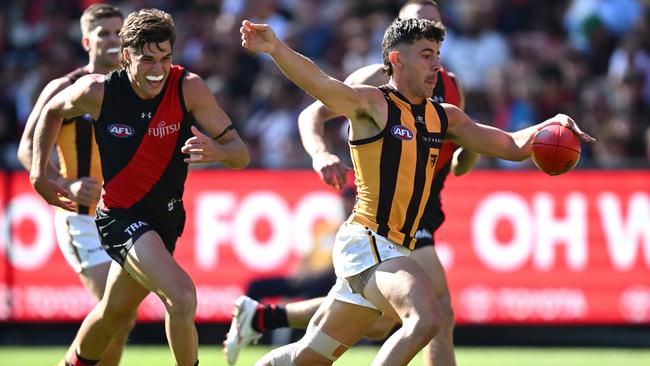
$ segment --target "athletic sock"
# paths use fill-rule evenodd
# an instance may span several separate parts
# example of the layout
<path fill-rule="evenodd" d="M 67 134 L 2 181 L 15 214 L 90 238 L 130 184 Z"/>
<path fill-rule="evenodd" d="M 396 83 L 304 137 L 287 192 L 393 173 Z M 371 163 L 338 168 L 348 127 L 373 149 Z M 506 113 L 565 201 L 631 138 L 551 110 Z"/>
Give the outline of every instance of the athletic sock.
<path fill-rule="evenodd" d="M 252 328 L 256 331 L 262 333 L 267 332 L 265 331 L 281 328 L 288 327 L 288 321 L 286 309 L 284 305 L 280 305 L 258 304 L 255 314 L 252 320 Z"/>
<path fill-rule="evenodd" d="M 81 356 L 77 353 L 76 352 L 72 360 L 69 364 L 69 366 L 92 366 L 96 365 L 99 361 L 100 360 L 92 360 L 86 359 Z"/>

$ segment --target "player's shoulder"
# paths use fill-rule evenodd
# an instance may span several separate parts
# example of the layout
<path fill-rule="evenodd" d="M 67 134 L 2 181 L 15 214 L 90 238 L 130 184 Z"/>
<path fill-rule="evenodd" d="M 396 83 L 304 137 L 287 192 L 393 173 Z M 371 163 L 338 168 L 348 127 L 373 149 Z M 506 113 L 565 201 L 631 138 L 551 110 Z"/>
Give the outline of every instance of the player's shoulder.
<path fill-rule="evenodd" d="M 197 107 L 212 103 L 215 99 L 214 94 L 202 77 L 196 74 L 186 70 L 185 74 L 182 81 L 182 93 L 188 110 L 193 110 Z"/>
<path fill-rule="evenodd" d="M 193 73 L 189 71 L 186 71 L 182 81 L 182 85 L 183 93 L 186 97 L 195 98 L 199 98 L 204 97 L 206 92 L 209 92 L 210 96 L 212 94 L 203 78 L 197 74 Z"/>
<path fill-rule="evenodd" d="M 83 76 L 78 79 L 74 84 L 79 86 L 79 88 L 86 89 L 92 89 L 103 88 L 104 84 L 106 80 L 107 76 L 102 74 L 91 73 Z"/>
<path fill-rule="evenodd" d="M 71 80 L 65 76 L 51 80 L 47 85 L 46 85 L 41 94 L 46 94 L 51 96 L 55 94 L 64 89 L 72 84 Z"/>
<path fill-rule="evenodd" d="M 459 107 L 453 104 L 449 103 L 440 103 L 440 105 L 444 110 L 447 115 L 448 119 L 455 119 L 466 114 Z"/>
<path fill-rule="evenodd" d="M 383 64 L 372 64 L 358 69 L 352 73 L 346 78 L 345 83 L 349 85 L 355 85 L 362 84 L 374 86 L 379 86 L 384 84 L 389 80 L 383 71 Z"/>
<path fill-rule="evenodd" d="M 198 84 L 205 84 L 205 82 L 202 77 L 197 74 L 196 74 L 185 69 L 185 74 L 183 78 L 183 83 L 185 83 L 189 85 Z"/>

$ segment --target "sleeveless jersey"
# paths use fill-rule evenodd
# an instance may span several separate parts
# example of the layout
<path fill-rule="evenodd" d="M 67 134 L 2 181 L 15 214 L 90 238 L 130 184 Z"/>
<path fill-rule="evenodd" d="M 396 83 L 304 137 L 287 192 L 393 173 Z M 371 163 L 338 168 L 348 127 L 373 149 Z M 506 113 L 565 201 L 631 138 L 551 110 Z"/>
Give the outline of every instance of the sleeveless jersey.
<path fill-rule="evenodd" d="M 96 123 L 96 137 L 101 157 L 104 185 L 103 204 L 107 209 L 115 208 L 130 209 L 156 215 L 172 211 L 175 205 L 180 206 L 189 165 L 182 160 L 188 156 L 180 151 L 186 139 L 192 136 L 190 129 L 192 118 L 185 106 L 182 90 L 182 81 L 186 73 L 185 69 L 177 65 L 172 65 L 169 75 L 161 93 L 153 99 L 145 100 L 140 98 L 133 89 L 125 70 L 114 71 L 105 78 L 104 95 L 100 116 Z"/>
<path fill-rule="evenodd" d="M 398 244 L 413 249 L 416 242 L 414 237 L 428 201 L 434 179 L 434 175 L 447 127 L 447 118 L 443 108 L 431 99 L 427 99 L 421 105 L 413 105 L 396 90 L 387 86 L 378 88 L 384 93 L 388 106 L 388 116 L 385 128 L 376 136 L 361 140 L 350 141 L 350 149 L 358 190 L 357 203 L 353 212 L 348 221 L 365 226 Z"/>
<path fill-rule="evenodd" d="M 94 138 L 93 127 L 93 119 L 88 115 L 84 115 L 73 118 L 64 120 L 57 138 L 56 142 L 59 159 L 61 176 L 69 180 L 75 180 L 84 177 L 96 177 L 101 183 L 102 179 L 101 166 L 98 148 Z M 90 74 L 85 67 L 81 67 L 64 76 L 73 84 L 81 77 Z M 77 212 L 81 214 L 94 214 L 95 206 L 87 207 L 89 206 L 78 205 Z"/>

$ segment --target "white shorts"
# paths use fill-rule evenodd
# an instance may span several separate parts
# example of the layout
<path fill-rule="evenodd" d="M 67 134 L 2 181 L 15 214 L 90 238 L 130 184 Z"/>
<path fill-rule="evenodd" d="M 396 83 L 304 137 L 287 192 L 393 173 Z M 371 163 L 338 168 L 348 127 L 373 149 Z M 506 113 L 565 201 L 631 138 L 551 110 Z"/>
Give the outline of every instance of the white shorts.
<path fill-rule="evenodd" d="M 55 228 L 57 239 L 60 249 L 68 263 L 77 273 L 81 273 L 85 269 L 99 265 L 111 261 L 111 259 L 107 254 L 102 246 L 95 222 L 92 216 L 57 209 L 55 215 Z"/>
<path fill-rule="evenodd" d="M 362 296 L 351 289 L 347 279 L 372 267 L 379 263 L 393 258 L 409 256 L 411 252 L 408 248 L 395 244 L 386 238 L 360 225 L 352 223 L 344 223 L 337 233 L 332 255 L 337 281 L 330 293 L 336 299 L 342 301 L 376 309 L 374 305 Z"/>

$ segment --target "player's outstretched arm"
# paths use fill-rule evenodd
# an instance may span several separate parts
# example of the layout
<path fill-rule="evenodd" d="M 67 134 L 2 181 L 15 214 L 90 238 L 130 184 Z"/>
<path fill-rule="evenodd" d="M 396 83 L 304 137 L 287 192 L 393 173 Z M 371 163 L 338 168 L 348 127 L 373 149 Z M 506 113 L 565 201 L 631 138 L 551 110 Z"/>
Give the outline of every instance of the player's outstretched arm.
<path fill-rule="evenodd" d="M 204 131 L 199 131 L 196 127 L 192 126 L 193 137 L 189 138 L 181 149 L 183 153 L 191 155 L 183 161 L 189 163 L 220 163 L 232 169 L 240 169 L 246 167 L 249 162 L 249 154 L 246 146 L 232 125 L 230 118 L 220 106 L 204 81 L 198 75 L 190 73 L 183 83 L 183 92 L 188 110 Z"/>
<path fill-rule="evenodd" d="M 459 108 L 450 104 L 443 104 L 449 122 L 448 131 L 448 137 L 459 145 L 480 154 L 512 161 L 523 161 L 530 156 L 532 141 L 537 131 L 549 125 L 560 123 L 574 131 L 584 142 L 592 142 L 596 140 L 581 130 L 575 122 L 567 115 L 559 114 L 534 126 L 511 133 L 489 126 L 474 122 Z"/>
<path fill-rule="evenodd" d="M 242 46 L 253 51 L 268 53 L 283 73 L 293 82 L 302 89 L 325 104 L 333 113 L 354 119 L 360 116 L 367 116 L 372 119 L 377 113 L 372 107 L 369 101 L 360 90 L 351 87 L 325 73 L 309 59 L 293 50 L 275 36 L 274 32 L 268 25 L 252 23 L 248 20 L 244 20 L 240 29 L 242 36 Z"/>
<path fill-rule="evenodd" d="M 30 174 L 30 181 L 35 190 L 50 204 L 69 210 L 74 210 L 74 205 L 70 200 L 71 196 L 70 192 L 62 187 L 48 175 L 48 166 L 50 162 L 50 154 L 60 130 L 63 119 L 86 114 L 90 114 L 93 119 L 97 119 L 101 108 L 101 101 L 103 97 L 103 75 L 91 74 L 81 78 L 74 84 L 69 86 L 57 94 L 43 107 L 34 130 L 32 163 Z"/>

